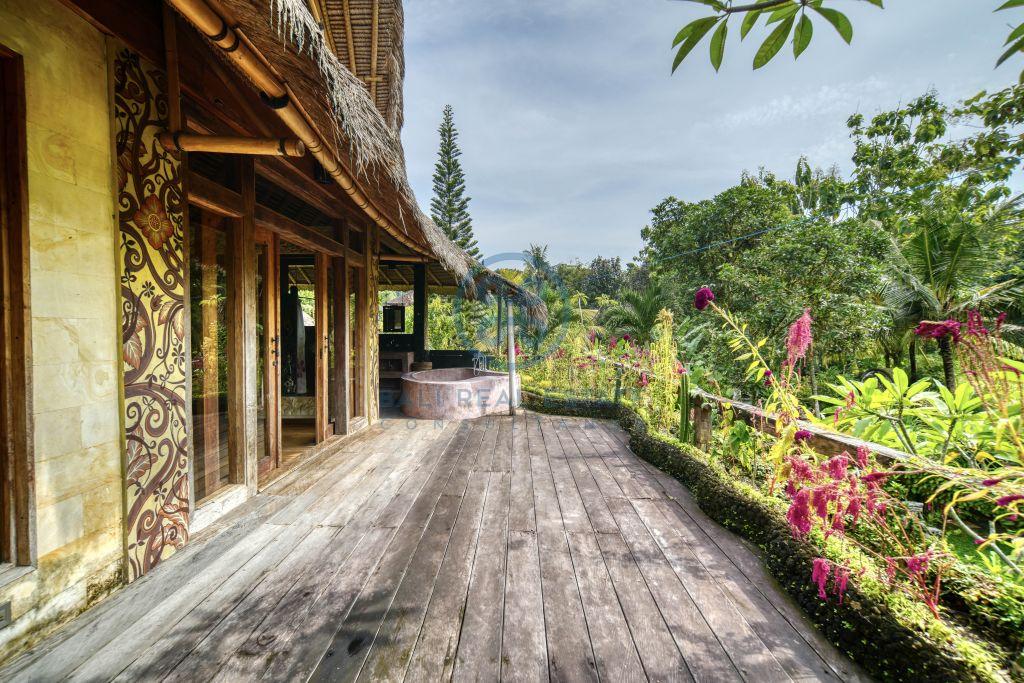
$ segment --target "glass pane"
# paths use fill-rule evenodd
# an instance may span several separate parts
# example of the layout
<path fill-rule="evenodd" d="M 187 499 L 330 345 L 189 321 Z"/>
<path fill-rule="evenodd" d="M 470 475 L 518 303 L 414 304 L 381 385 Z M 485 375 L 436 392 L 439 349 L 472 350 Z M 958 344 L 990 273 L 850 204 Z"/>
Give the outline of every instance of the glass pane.
<path fill-rule="evenodd" d="M 335 327 L 336 323 L 335 308 L 337 283 L 335 281 L 335 271 L 332 259 L 327 259 L 326 283 L 327 331 L 327 354 L 328 362 L 327 385 L 328 413 L 328 422 L 335 426 L 334 433 L 338 433 L 337 424 L 337 364 L 335 354 Z"/>
<path fill-rule="evenodd" d="M 361 307 L 360 270 L 351 267 L 348 273 L 350 295 L 349 299 L 350 331 L 350 369 L 351 383 L 350 390 L 351 416 L 356 417 L 363 415 L 363 403 L 361 394 L 362 362 L 362 352 L 360 342 L 362 338 L 363 321 L 358 313 Z"/>
<path fill-rule="evenodd" d="M 268 413 L 267 358 L 266 353 L 269 331 L 266 318 L 268 304 L 269 264 L 267 244 L 256 243 L 256 316 L 255 355 L 257 362 L 256 382 L 257 412 L 257 461 L 263 461 L 270 453 L 268 441 L 269 435 L 267 425 Z"/>
<path fill-rule="evenodd" d="M 229 276 L 227 258 L 227 237 L 225 233 L 200 219 L 190 224 L 190 295 L 191 317 L 194 458 L 196 500 L 203 500 L 228 482 L 229 469 L 228 364 L 228 306 Z"/>

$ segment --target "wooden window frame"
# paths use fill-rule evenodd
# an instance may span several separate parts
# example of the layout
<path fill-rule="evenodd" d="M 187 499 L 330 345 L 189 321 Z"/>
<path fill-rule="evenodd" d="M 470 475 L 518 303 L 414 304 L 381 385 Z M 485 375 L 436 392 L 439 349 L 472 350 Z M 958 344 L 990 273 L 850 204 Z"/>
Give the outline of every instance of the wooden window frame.
<path fill-rule="evenodd" d="M 0 475 L 3 494 L 0 500 L 0 560 L 3 564 L 32 565 L 36 559 L 34 484 L 31 329 L 26 110 L 24 69 L 22 56 L 0 45 L 0 165 L 0 288 L 3 310 L 0 322 Z"/>

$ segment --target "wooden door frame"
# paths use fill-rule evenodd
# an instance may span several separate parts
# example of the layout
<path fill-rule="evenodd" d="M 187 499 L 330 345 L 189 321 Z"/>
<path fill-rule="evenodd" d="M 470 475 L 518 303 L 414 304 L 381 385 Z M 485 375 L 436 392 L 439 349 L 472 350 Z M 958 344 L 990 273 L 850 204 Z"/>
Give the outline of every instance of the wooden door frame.
<path fill-rule="evenodd" d="M 22 56 L 0 44 L 0 165 L 0 293 L 3 310 L 0 319 L 0 470 L 0 485 L 4 490 L 0 524 L 0 562 L 31 566 L 36 559 L 34 484 L 33 411 L 28 179 L 25 82 Z"/>
<path fill-rule="evenodd" d="M 280 247 L 278 235 L 262 228 L 256 228 L 254 235 L 254 242 L 265 245 L 267 262 L 264 309 L 265 332 L 261 352 L 265 357 L 264 374 L 264 388 L 267 413 L 265 431 L 267 458 L 265 465 L 256 457 L 257 479 L 261 480 L 280 466 L 281 446 L 281 387 L 279 357 L 280 347 L 280 330 L 279 261 Z"/>

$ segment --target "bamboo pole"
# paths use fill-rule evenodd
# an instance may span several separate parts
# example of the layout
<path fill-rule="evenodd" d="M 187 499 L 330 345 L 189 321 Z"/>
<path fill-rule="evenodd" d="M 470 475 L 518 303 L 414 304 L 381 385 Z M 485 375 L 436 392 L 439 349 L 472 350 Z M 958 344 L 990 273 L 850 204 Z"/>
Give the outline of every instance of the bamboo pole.
<path fill-rule="evenodd" d="M 180 151 L 267 156 L 279 156 L 300 157 L 304 156 L 306 149 L 302 141 L 294 138 L 254 138 L 234 136 L 214 136 L 166 131 L 159 134 L 158 139 L 164 148 Z"/>
<path fill-rule="evenodd" d="M 516 373 L 515 345 L 514 336 L 513 304 L 510 300 L 506 300 L 507 330 L 507 351 L 509 383 L 509 414 L 515 417 L 517 404 Z"/>

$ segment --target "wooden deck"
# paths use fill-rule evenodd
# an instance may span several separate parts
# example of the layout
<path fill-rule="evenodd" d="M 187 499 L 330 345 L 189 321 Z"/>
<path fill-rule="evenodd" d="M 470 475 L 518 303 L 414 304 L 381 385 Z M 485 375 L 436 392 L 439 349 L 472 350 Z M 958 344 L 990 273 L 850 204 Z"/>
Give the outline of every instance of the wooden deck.
<path fill-rule="evenodd" d="M 525 414 L 446 424 L 390 419 L 292 472 L 195 539 L 184 551 L 92 610 L 0 672 L 1 680 L 304 680 L 634 680 L 758 681 L 860 679 L 856 669 L 824 640 L 771 582 L 754 553 L 702 514 L 681 486 L 630 454 L 620 429 L 611 423 Z"/>

